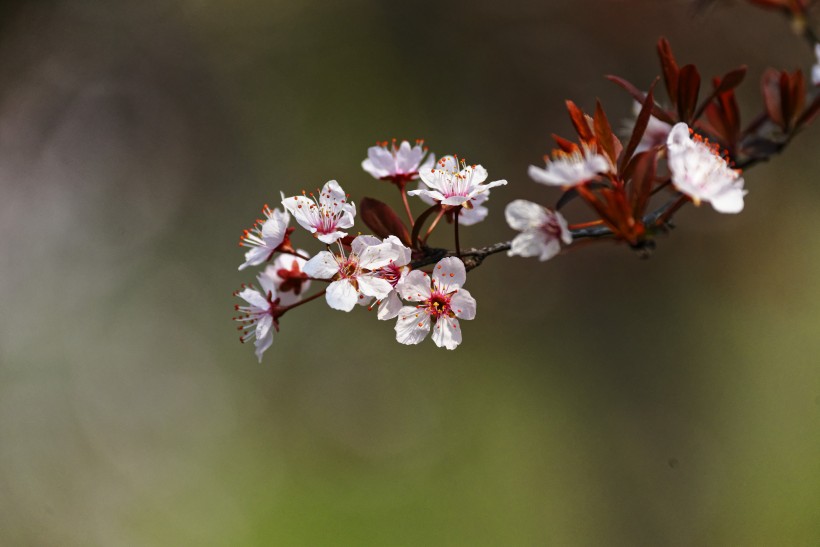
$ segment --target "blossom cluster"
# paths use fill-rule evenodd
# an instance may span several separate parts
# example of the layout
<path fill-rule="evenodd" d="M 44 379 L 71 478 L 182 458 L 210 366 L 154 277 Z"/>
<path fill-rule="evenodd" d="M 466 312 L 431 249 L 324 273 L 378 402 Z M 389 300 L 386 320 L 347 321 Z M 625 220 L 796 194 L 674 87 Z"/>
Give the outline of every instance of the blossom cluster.
<path fill-rule="evenodd" d="M 459 319 L 474 319 L 477 302 L 464 287 L 467 269 L 459 257 L 444 257 L 428 271 L 411 268 L 412 256 L 425 248 L 426 240 L 416 236 L 410 242 L 408 231 L 389 207 L 374 200 L 367 201 L 363 211 L 377 235 L 351 234 L 358 209 L 336 180 L 330 180 L 317 192 L 286 197 L 281 195 L 281 209 L 263 206 L 264 217 L 242 233 L 239 245 L 248 249 L 239 270 L 270 263 L 257 276 L 257 285 L 245 285 L 234 293 L 243 303 L 235 306 L 242 342 L 253 342 L 258 360 L 270 348 L 281 317 L 288 311 L 323 296 L 329 308 L 349 313 L 358 306 L 376 310 L 378 320 L 396 320 L 395 333 L 397 341 L 403 344 L 419 344 L 431 330 L 434 343 L 441 348 L 455 349 L 462 341 Z M 418 140 L 415 145 L 395 141 L 370 147 L 362 168 L 377 179 L 391 182 L 399 188 L 403 196 L 418 196 L 430 206 L 427 212 L 436 212 L 459 224 L 474 224 L 487 216 L 486 202 L 490 188 L 506 184 L 505 179 L 486 183 L 488 172 L 482 165 L 470 165 L 454 156 L 446 156 L 437 161 Z M 290 226 L 291 218 L 308 234 L 325 247 L 312 256 L 305 249 L 295 249 L 291 241 L 295 228 Z M 327 284 L 322 291 L 306 297 L 309 288 L 317 283 Z M 412 219 L 413 228 L 416 233 L 425 218 Z M 418 180 L 418 189 L 406 192 L 405 185 Z M 403 227 L 385 234 L 384 224 Z"/>
<path fill-rule="evenodd" d="M 351 313 L 355 308 L 374 310 L 378 321 L 394 320 L 395 337 L 400 344 L 418 344 L 431 333 L 435 345 L 452 350 L 462 343 L 460 320 L 475 319 L 477 302 L 465 288 L 467 273 L 491 253 L 506 251 L 508 255 L 549 261 L 583 238 L 620 240 L 647 257 L 658 235 L 666 232 L 673 214 L 684 205 L 708 203 L 717 213 L 736 214 L 743 210 L 747 193 L 740 166 L 752 166 L 779 151 L 820 112 L 820 89 L 807 92 L 803 72 L 765 71 L 762 79 L 763 112 L 743 128 L 734 89 L 745 79 L 745 66 L 712 79 L 712 89 L 701 94 L 701 78 L 695 65 L 679 66 L 667 40 L 657 43 L 667 100 L 656 100 L 655 83 L 645 91 L 616 76 L 607 77 L 630 94 L 636 109 L 621 138 L 615 134 L 600 102 L 590 116 L 570 100 L 566 105 L 577 139 L 554 136 L 556 148 L 545 156 L 543 166 L 529 165 L 528 175 L 536 184 L 561 191 L 553 207 L 523 199 L 514 199 L 503 209 L 507 225 L 516 233 L 511 240 L 483 248 L 462 250 L 458 226 L 471 226 L 488 218 L 490 191 L 508 185 L 505 179 L 490 181 L 487 169 L 450 154 L 437 159 L 420 141 L 382 141 L 369 148 L 361 166 L 372 178 L 392 184 L 399 191 L 407 222 L 388 205 L 367 196 L 356 205 L 334 179 L 315 192 L 280 197 L 281 209 L 263 206 L 262 217 L 242 233 L 239 245 L 247 249 L 239 270 L 265 266 L 257 275 L 257 285 L 244 285 L 233 294 L 244 302 L 235 306 L 241 342 L 253 342 L 258 360 L 271 346 L 284 313 L 322 297 L 330 309 Z M 454 251 L 430 246 L 429 238 L 443 220 L 453 226 Z M 571 224 L 560 210 L 575 199 L 585 203 L 594 216 Z M 290 241 L 299 227 L 304 235 L 324 246 L 312 255 Z M 820 87 L 820 45 L 815 46 L 818 63 L 812 68 L 812 84 Z M 426 209 L 414 215 L 408 198 L 417 197 Z M 357 215 L 371 232 L 353 232 Z M 307 295 L 319 285 L 323 290 Z"/>

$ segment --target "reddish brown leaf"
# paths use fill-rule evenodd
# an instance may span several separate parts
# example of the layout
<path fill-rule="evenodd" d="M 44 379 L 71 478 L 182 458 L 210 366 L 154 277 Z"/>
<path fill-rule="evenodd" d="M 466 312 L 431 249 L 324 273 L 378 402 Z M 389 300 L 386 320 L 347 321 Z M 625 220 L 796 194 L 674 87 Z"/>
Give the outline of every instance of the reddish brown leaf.
<path fill-rule="evenodd" d="M 657 150 L 649 150 L 636 156 L 634 171 L 632 175 L 630 187 L 630 202 L 633 214 L 637 219 L 644 215 L 648 202 L 652 192 L 656 171 L 656 160 Z"/>
<path fill-rule="evenodd" d="M 407 228 L 390 206 L 373 198 L 364 197 L 359 204 L 359 210 L 362 221 L 372 230 L 374 235 L 380 238 L 384 238 L 390 235 L 395 235 L 407 246 L 411 246 L 410 235 Z"/>
<path fill-rule="evenodd" d="M 606 78 L 612 82 L 626 90 L 637 102 L 643 104 L 646 98 L 646 94 L 637 89 L 633 84 L 617 76 L 611 75 L 607 75 Z M 656 105 L 653 105 L 651 115 L 668 124 L 672 125 L 677 122 L 670 114 L 660 108 Z"/>
<path fill-rule="evenodd" d="M 730 91 L 737 87 L 743 80 L 747 71 L 747 66 L 742 66 L 730 72 L 720 78 L 713 79 L 713 90 L 706 99 L 705 98 L 692 119 L 699 119 L 709 103 L 717 97 L 722 94 Z"/>
<path fill-rule="evenodd" d="M 780 83 L 781 75 L 779 71 L 772 69 L 767 69 L 762 76 L 761 84 L 761 88 L 768 117 L 777 125 L 785 130 L 786 125 L 782 109 L 781 100 Z"/>
<path fill-rule="evenodd" d="M 640 142 L 646 130 L 654 104 L 654 99 L 653 94 L 657 79 L 652 84 L 643 102 L 641 110 L 637 118 L 629 141 L 622 157 L 620 164 L 620 171 L 622 171 L 629 161 Z"/>
<path fill-rule="evenodd" d="M 574 102 L 567 100 L 566 105 L 573 125 L 581 140 L 586 142 L 590 142 L 595 138 L 592 131 L 583 112 L 576 106 Z"/>
<path fill-rule="evenodd" d="M 663 75 L 665 85 L 671 104 L 676 105 L 678 98 L 678 87 L 679 69 L 671 49 L 671 46 L 666 38 L 661 38 L 657 45 L 658 54 L 660 59 Z"/>
<path fill-rule="evenodd" d="M 574 143 L 555 134 L 552 134 L 552 137 L 555 141 L 558 147 L 563 151 L 570 154 L 579 151 L 579 147 Z"/>
<path fill-rule="evenodd" d="M 697 104 L 700 85 L 700 77 L 699 73 L 694 65 L 686 65 L 680 69 L 678 81 L 678 95 L 677 106 L 679 119 L 691 126 L 693 117 Z"/>
<path fill-rule="evenodd" d="M 594 116 L 594 123 L 595 135 L 598 145 L 607 155 L 614 166 L 617 162 L 618 156 L 622 149 L 622 145 L 612 131 L 610 124 L 600 103 L 600 101 L 596 101 L 596 108 Z"/>

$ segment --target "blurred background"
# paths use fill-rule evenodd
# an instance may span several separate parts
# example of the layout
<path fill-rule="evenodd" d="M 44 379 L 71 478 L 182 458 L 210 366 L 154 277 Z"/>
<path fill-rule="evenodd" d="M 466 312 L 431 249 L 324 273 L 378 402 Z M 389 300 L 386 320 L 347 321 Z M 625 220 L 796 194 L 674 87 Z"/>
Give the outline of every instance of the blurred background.
<path fill-rule="evenodd" d="M 489 220 L 461 234 L 468 247 L 511 238 L 502 207 L 516 197 L 553 204 L 559 193 L 530 182 L 525 170 L 550 150 L 550 133 L 571 135 L 563 100 L 591 109 L 600 97 L 614 125 L 631 116 L 631 99 L 601 76 L 616 73 L 645 88 L 659 72 L 654 47 L 659 35 L 668 36 L 681 63 L 696 62 L 706 78 L 746 63 L 751 70 L 740 93 L 748 119 L 758 111 L 758 79 L 766 66 L 808 70 L 814 57 L 780 17 L 737 3 L 695 13 L 689 1 L 627 0 L 464 2 L 154 0 L 141 2 L 3 2 L 0 17 L 0 546 L 353 545 L 817 545 L 820 541 L 820 182 L 820 128 L 812 127 L 782 156 L 745 174 L 749 193 L 742 215 L 717 215 L 709 206 L 685 209 L 650 260 L 640 260 L 624 245 L 602 244 L 546 263 L 494 255 L 470 275 L 467 286 L 478 301 L 477 320 L 463 324 L 464 344 L 455 352 L 440 351 L 429 339 L 416 348 L 399 346 L 390 324 L 364 311 L 337 313 L 319 302 L 288 314 L 262 364 L 236 339 L 231 292 L 257 272 L 235 270 L 242 260 L 237 238 L 267 203 L 336 178 L 355 200 L 368 195 L 400 206 L 393 187 L 370 179 L 359 164 L 375 140 L 424 138 L 435 154 L 458 153 L 511 183 L 492 192 Z M 315 253 L 319 247 L 298 231 L 295 242 Z"/>

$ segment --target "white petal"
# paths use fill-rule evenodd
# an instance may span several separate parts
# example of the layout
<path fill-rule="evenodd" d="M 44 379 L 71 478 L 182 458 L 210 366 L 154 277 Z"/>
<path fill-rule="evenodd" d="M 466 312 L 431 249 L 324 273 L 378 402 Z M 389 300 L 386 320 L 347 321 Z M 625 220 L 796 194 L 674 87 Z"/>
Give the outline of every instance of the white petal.
<path fill-rule="evenodd" d="M 282 241 L 286 232 L 290 217 L 286 211 L 284 212 L 274 208 L 271 217 L 264 222 L 262 226 L 262 234 L 268 244 L 274 247 L 278 246 Z"/>
<path fill-rule="evenodd" d="M 255 335 L 257 339 L 264 338 L 269 332 L 272 327 L 273 323 L 273 319 L 271 315 L 265 315 L 260 318 L 256 325 Z"/>
<path fill-rule="evenodd" d="M 456 257 L 448 257 L 439 261 L 433 270 L 433 278 L 438 284 L 441 289 L 448 292 L 458 288 L 466 282 L 466 270 L 462 261 Z"/>
<path fill-rule="evenodd" d="M 561 250 L 561 246 L 559 240 L 550 238 L 546 242 L 542 247 L 541 252 L 539 256 L 539 260 L 543 262 L 550 259 L 559 254 Z"/>
<path fill-rule="evenodd" d="M 361 256 L 362 252 L 369 247 L 378 245 L 382 243 L 380 239 L 371 235 L 359 235 L 352 241 L 351 246 L 352 251 L 357 255 Z"/>
<path fill-rule="evenodd" d="M 262 361 L 262 357 L 264 352 L 271 347 L 273 340 L 273 329 L 269 329 L 266 335 L 261 339 L 257 337 L 254 343 L 255 347 L 255 353 L 260 364 Z"/>
<path fill-rule="evenodd" d="M 524 231 L 516 236 L 511 243 L 511 249 L 507 252 L 508 256 L 512 256 L 531 257 L 540 256 L 543 252 L 548 240 L 547 235 L 543 231 L 536 229 Z"/>
<path fill-rule="evenodd" d="M 304 196 L 294 196 L 283 199 L 282 204 L 294 217 L 299 225 L 313 233 L 317 230 L 313 225 L 315 219 L 311 213 L 311 209 L 316 207 L 315 203 L 310 199 Z"/>
<path fill-rule="evenodd" d="M 359 263 L 361 267 L 370 270 L 376 270 L 398 260 L 402 257 L 402 252 L 391 243 L 387 241 L 374 246 L 367 247 L 359 256 Z"/>
<path fill-rule="evenodd" d="M 397 285 L 396 289 L 401 297 L 406 300 L 417 302 L 425 301 L 431 297 L 431 285 L 429 276 L 424 272 L 420 270 L 412 270 L 405 278 L 402 282 Z"/>
<path fill-rule="evenodd" d="M 269 309 L 270 305 L 264 296 L 260 294 L 256 289 L 246 288 L 236 295 L 244 300 L 253 307 L 264 310 Z"/>
<path fill-rule="evenodd" d="M 693 144 L 691 139 L 688 125 L 683 122 L 678 122 L 671 130 L 667 138 L 667 146 L 671 148 L 675 147 L 686 146 Z"/>
<path fill-rule="evenodd" d="M 316 233 L 315 236 L 318 240 L 324 243 L 329 245 L 334 243 L 338 240 L 347 236 L 347 232 L 339 231 L 338 230 L 333 232 L 324 234 L 320 234 Z"/>
<path fill-rule="evenodd" d="M 500 186 L 507 185 L 508 183 L 505 179 L 501 179 L 496 181 L 494 181 L 481 186 L 485 191 L 488 189 Z"/>
<path fill-rule="evenodd" d="M 410 345 L 419 343 L 425 338 L 429 331 L 430 327 L 430 320 L 428 315 L 411 306 L 405 306 L 399 311 L 398 318 L 395 328 L 396 334 L 396 338 L 399 343 Z"/>
<path fill-rule="evenodd" d="M 451 196 L 440 200 L 442 204 L 446 205 L 455 206 L 462 205 L 469 201 L 470 197 L 468 196 Z"/>
<path fill-rule="evenodd" d="M 330 284 L 327 289 L 326 296 L 326 301 L 331 308 L 348 312 L 354 308 L 358 299 L 359 293 L 348 279 L 341 279 Z"/>
<path fill-rule="evenodd" d="M 399 254 L 399 258 L 393 261 L 396 266 L 405 266 L 411 261 L 412 255 L 411 249 L 405 246 L 398 237 L 391 235 L 385 240 L 391 244 Z"/>
<path fill-rule="evenodd" d="M 460 326 L 458 320 L 444 317 L 440 317 L 433 327 L 433 332 L 432 336 L 433 340 L 438 347 L 443 347 L 449 350 L 453 350 L 461 343 L 462 339 Z"/>
<path fill-rule="evenodd" d="M 387 176 L 389 173 L 381 169 L 375 167 L 372 161 L 368 158 L 362 161 L 362 168 L 372 176 L 377 179 L 381 179 L 383 176 Z"/>
<path fill-rule="evenodd" d="M 389 295 L 380 302 L 377 315 L 379 320 L 387 320 L 395 318 L 399 313 L 402 307 L 402 303 L 398 296 L 396 291 L 391 291 Z"/>
<path fill-rule="evenodd" d="M 476 301 L 466 289 L 459 289 L 452 297 L 450 303 L 450 307 L 457 317 L 461 319 L 470 320 L 474 319 L 476 314 Z"/>
<path fill-rule="evenodd" d="M 335 203 L 340 203 L 346 200 L 345 192 L 336 180 L 330 180 L 322 187 L 320 198 L 320 203 L 324 205 L 331 206 Z"/>
<path fill-rule="evenodd" d="M 303 265 L 302 271 L 311 277 L 319 279 L 330 279 L 339 272 L 339 267 L 338 263 L 334 255 L 327 251 L 321 251 Z"/>
<path fill-rule="evenodd" d="M 466 226 L 472 226 L 482 221 L 487 217 L 489 212 L 487 207 L 474 205 L 472 209 L 462 208 L 459 212 L 458 220 L 461 225 Z"/>
<path fill-rule="evenodd" d="M 746 193 L 741 184 L 740 186 L 729 188 L 710 198 L 710 202 L 715 210 L 720 213 L 733 214 L 741 212 L 744 207 L 744 203 L 743 199 Z"/>
<path fill-rule="evenodd" d="M 240 271 L 245 269 L 246 267 L 260 265 L 266 261 L 272 252 L 272 249 L 265 247 L 253 247 L 245 253 L 245 262 L 238 267 Z"/>
<path fill-rule="evenodd" d="M 358 286 L 362 294 L 380 299 L 386 298 L 393 290 L 392 285 L 387 281 L 381 278 L 377 278 L 372 275 L 363 274 L 357 277 Z"/>
<path fill-rule="evenodd" d="M 505 207 L 505 217 L 508 224 L 511 228 L 520 231 L 537 228 L 544 224 L 548 219 L 546 210 L 541 205 L 525 200 L 518 199 L 511 202 Z"/>

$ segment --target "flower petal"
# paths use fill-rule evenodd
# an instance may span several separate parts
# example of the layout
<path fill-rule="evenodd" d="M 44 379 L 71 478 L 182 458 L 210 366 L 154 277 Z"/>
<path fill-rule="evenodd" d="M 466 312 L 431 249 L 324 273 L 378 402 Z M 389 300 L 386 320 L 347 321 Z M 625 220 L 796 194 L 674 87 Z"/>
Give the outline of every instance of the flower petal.
<path fill-rule="evenodd" d="M 434 280 L 443 291 L 448 292 L 458 288 L 466 282 L 466 270 L 462 261 L 456 257 L 448 257 L 439 261 L 435 267 L 432 274 Z"/>
<path fill-rule="evenodd" d="M 546 210 L 541 205 L 525 200 L 518 199 L 511 202 L 505 207 L 505 217 L 508 224 L 511 228 L 521 231 L 536 228 L 545 223 L 548 219 Z"/>
<path fill-rule="evenodd" d="M 379 320 L 387 320 L 395 318 L 399 313 L 402 307 L 402 303 L 398 296 L 396 291 L 391 291 L 387 297 L 381 300 L 379 304 L 377 316 Z"/>
<path fill-rule="evenodd" d="M 462 341 L 460 326 L 458 320 L 445 317 L 440 317 L 437 321 L 433 328 L 433 332 L 432 337 L 435 344 L 439 347 L 443 347 L 449 350 L 454 350 Z"/>
<path fill-rule="evenodd" d="M 387 281 L 383 279 L 375 277 L 371 274 L 357 275 L 357 280 L 359 288 L 362 294 L 380 299 L 386 298 L 393 290 L 392 285 Z"/>
<path fill-rule="evenodd" d="M 420 343 L 427 335 L 430 329 L 430 319 L 428 315 L 411 306 L 405 306 L 399 311 L 398 318 L 395 328 L 396 336 L 397 341 L 402 344 L 411 345 Z"/>
<path fill-rule="evenodd" d="M 415 302 L 420 302 L 429 299 L 431 295 L 431 286 L 429 276 L 424 272 L 420 270 L 412 270 L 405 278 L 402 282 L 397 285 L 396 290 L 403 299 Z"/>
<path fill-rule="evenodd" d="M 474 319 L 476 314 L 476 301 L 466 289 L 459 289 L 452 297 L 450 301 L 450 306 L 457 318 L 468 320 Z"/>
<path fill-rule="evenodd" d="M 331 253 L 327 251 L 321 251 L 303 265 L 302 271 L 311 277 L 319 279 L 330 279 L 339 272 L 339 266 L 335 256 Z"/>
<path fill-rule="evenodd" d="M 342 279 L 333 282 L 328 286 L 326 294 L 326 301 L 331 308 L 348 312 L 354 308 L 358 301 L 359 293 L 353 285 L 348 279 Z"/>

